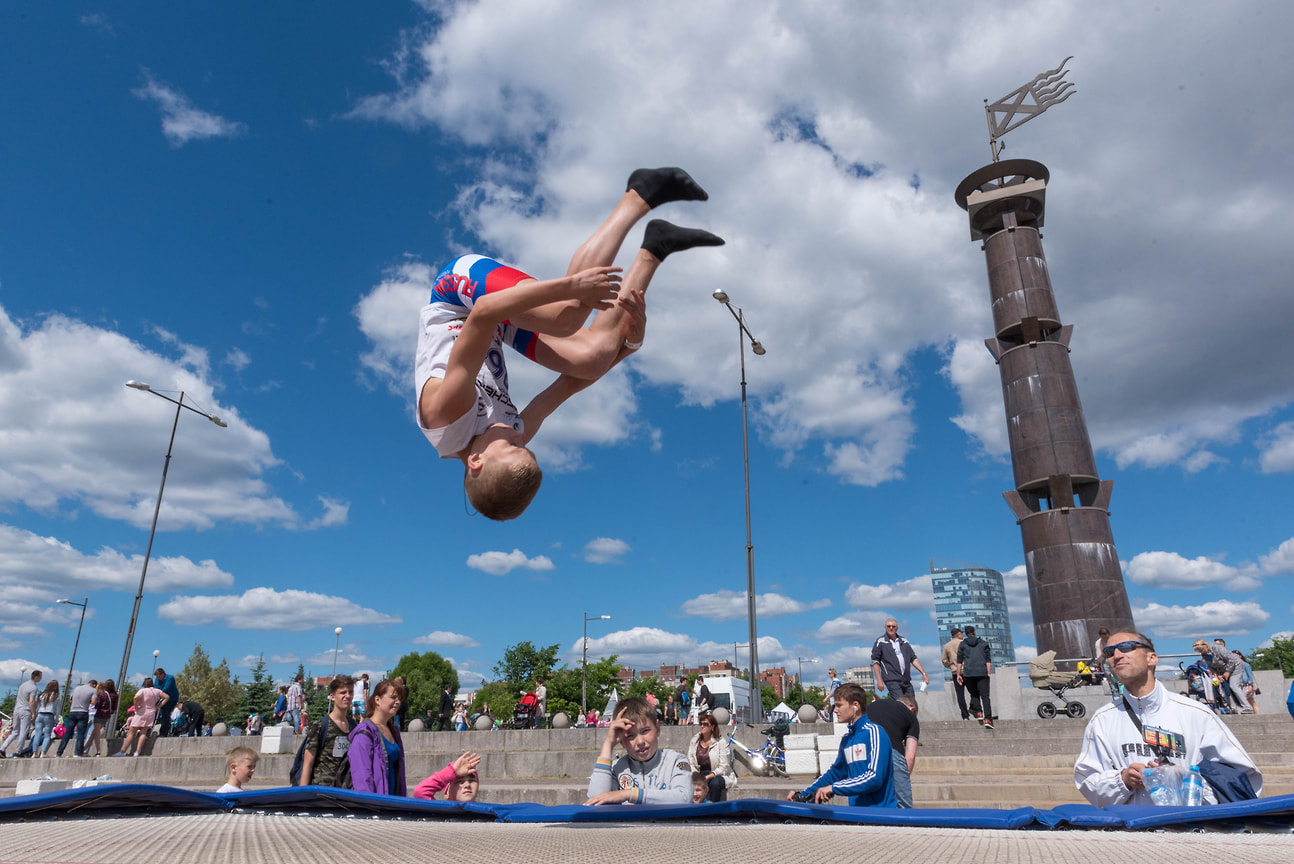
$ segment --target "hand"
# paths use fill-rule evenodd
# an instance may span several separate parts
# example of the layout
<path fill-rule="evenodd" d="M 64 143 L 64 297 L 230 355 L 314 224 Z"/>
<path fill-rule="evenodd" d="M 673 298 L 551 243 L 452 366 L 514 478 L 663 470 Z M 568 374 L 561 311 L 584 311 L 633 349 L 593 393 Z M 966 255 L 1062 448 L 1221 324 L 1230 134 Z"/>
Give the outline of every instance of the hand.
<path fill-rule="evenodd" d="M 590 798 L 584 802 L 584 806 L 595 806 L 611 804 L 620 804 L 628 800 L 632 794 L 633 790 L 614 790 L 601 793 Z"/>
<path fill-rule="evenodd" d="M 593 309 L 609 309 L 614 305 L 620 282 L 619 272 L 623 268 L 604 266 L 586 269 L 571 276 L 571 295 L 584 306 Z"/>
<path fill-rule="evenodd" d="M 1143 774 L 1144 769 L 1148 767 L 1154 767 L 1143 763 L 1134 763 L 1120 772 L 1123 785 L 1130 790 L 1145 789 Z"/>
<path fill-rule="evenodd" d="M 927 674 L 923 672 L 922 673 L 923 682 L 928 686 L 929 684 L 929 680 L 930 680 Z"/>
<path fill-rule="evenodd" d="M 475 753 L 470 751 L 462 754 L 453 764 L 454 771 L 459 778 L 464 778 L 477 769 L 481 761 L 481 757 Z"/>
<path fill-rule="evenodd" d="M 640 289 L 635 289 L 624 294 L 618 298 L 618 303 L 628 314 L 622 327 L 622 337 L 628 342 L 640 344 L 644 341 L 647 320 L 645 298 L 645 293 Z"/>
<path fill-rule="evenodd" d="M 814 797 L 814 802 L 818 804 L 826 804 L 834 795 L 830 787 L 824 787 L 817 790 Z"/>

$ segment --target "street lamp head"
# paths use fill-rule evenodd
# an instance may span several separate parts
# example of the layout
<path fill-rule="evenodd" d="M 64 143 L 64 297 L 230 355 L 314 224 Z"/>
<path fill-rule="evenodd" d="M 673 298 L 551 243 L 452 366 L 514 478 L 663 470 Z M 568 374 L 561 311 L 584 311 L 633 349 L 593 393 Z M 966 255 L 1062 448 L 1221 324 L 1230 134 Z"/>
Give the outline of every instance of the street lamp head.
<path fill-rule="evenodd" d="M 160 653 L 160 650 L 155 650 L 151 653 L 155 659 L 159 657 Z"/>
<path fill-rule="evenodd" d="M 137 390 L 146 391 L 151 389 L 150 385 L 146 383 L 134 380 L 130 380 L 126 382 L 126 386 Z"/>
<path fill-rule="evenodd" d="M 55 603 L 62 604 L 66 604 L 72 602 L 68 599 L 58 599 Z"/>
<path fill-rule="evenodd" d="M 729 301 L 728 295 L 721 289 L 716 289 L 712 295 L 718 302 L 727 305 Z"/>
<path fill-rule="evenodd" d="M 765 349 L 758 340 L 752 340 L 751 344 L 754 355 L 763 355 L 766 353 Z"/>
<path fill-rule="evenodd" d="M 208 419 L 212 422 L 219 427 L 223 428 L 227 428 L 227 423 L 217 415 L 208 415 Z M 761 351 L 756 353 L 763 353 Z"/>
<path fill-rule="evenodd" d="M 602 620 L 610 620 L 612 616 L 608 615 L 603 615 L 599 617 Z"/>
<path fill-rule="evenodd" d="M 334 633 L 335 631 L 335 635 L 340 636 L 344 629 L 340 627 L 336 627 Z"/>

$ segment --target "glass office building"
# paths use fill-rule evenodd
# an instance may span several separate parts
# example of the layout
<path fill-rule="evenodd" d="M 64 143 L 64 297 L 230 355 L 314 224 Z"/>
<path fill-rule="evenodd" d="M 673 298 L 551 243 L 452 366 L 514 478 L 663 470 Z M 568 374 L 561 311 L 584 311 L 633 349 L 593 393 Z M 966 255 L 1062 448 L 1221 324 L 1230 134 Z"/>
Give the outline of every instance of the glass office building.
<path fill-rule="evenodd" d="M 1003 577 L 1000 572 L 988 568 L 968 567 L 945 569 L 932 567 L 931 571 L 937 627 L 941 646 L 950 640 L 952 627 L 975 626 L 977 635 L 991 645 L 993 664 L 1015 662 L 1015 657 Z M 951 679 L 952 671 L 945 671 L 945 679 Z"/>

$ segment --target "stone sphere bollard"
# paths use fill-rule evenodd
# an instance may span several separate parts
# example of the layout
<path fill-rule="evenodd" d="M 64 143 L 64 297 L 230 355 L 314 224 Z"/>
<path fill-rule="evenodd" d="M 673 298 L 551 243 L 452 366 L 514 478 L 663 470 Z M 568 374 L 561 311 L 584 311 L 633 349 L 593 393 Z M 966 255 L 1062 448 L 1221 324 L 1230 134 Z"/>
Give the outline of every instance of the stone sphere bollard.
<path fill-rule="evenodd" d="M 475 724 L 475 729 L 479 731 L 489 731 L 493 726 L 493 718 L 487 714 L 483 714 L 477 717 Z"/>
<path fill-rule="evenodd" d="M 818 714 L 816 709 L 813 705 L 804 704 L 798 710 L 798 717 L 801 723 L 811 723 L 818 721 Z"/>
<path fill-rule="evenodd" d="M 425 731 L 425 725 L 421 719 L 415 718 L 408 725 L 408 731 L 412 733 L 415 732 L 421 732 Z"/>
<path fill-rule="evenodd" d="M 214 737 L 227 737 L 229 734 L 229 727 L 223 722 L 218 722 L 212 727 L 211 736 Z"/>
<path fill-rule="evenodd" d="M 570 718 L 565 712 L 559 711 L 553 716 L 551 726 L 555 729 L 565 729 L 570 728 L 571 723 Z"/>
<path fill-rule="evenodd" d="M 730 714 L 727 708 L 719 707 L 712 710 L 712 715 L 716 721 L 720 726 L 727 725 L 730 721 Z"/>

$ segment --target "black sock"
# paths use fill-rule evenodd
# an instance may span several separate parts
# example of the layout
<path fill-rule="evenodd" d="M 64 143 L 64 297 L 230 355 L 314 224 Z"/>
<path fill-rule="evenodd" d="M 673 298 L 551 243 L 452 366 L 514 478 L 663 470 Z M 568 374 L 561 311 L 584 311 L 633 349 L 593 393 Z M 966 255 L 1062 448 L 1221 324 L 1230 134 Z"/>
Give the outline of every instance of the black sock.
<path fill-rule="evenodd" d="M 634 190 L 653 208 L 672 201 L 708 201 L 708 194 L 683 169 L 676 167 L 663 167 L 655 169 L 637 169 L 630 175 L 627 185 L 627 190 Z"/>
<path fill-rule="evenodd" d="M 662 261 L 671 253 L 699 246 L 722 246 L 726 242 L 721 238 L 705 230 L 679 227 L 664 220 L 656 219 L 649 222 L 646 227 L 642 248 Z"/>

